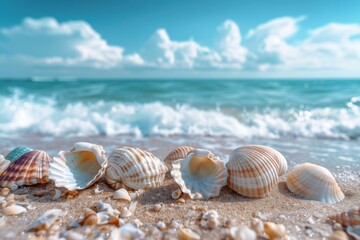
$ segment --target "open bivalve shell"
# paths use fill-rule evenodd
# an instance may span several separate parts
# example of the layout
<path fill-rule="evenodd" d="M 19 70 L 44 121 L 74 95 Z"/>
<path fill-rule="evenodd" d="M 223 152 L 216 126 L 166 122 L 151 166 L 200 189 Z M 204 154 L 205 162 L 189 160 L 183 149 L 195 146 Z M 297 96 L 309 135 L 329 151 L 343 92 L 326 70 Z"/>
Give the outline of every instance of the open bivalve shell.
<path fill-rule="evenodd" d="M 7 187 L 13 190 L 17 189 L 20 186 L 26 185 L 27 186 L 38 184 L 43 184 L 49 182 L 49 165 L 51 161 L 51 158 L 46 152 L 38 150 L 34 150 L 26 153 L 10 164 L 10 165 L 0 176 L 0 187 Z"/>
<path fill-rule="evenodd" d="M 70 191 L 85 189 L 95 183 L 104 173 L 108 163 L 106 158 L 104 148 L 100 145 L 84 142 L 77 142 L 71 151 L 60 151 L 57 158 L 56 156 L 50 166 L 50 179 L 54 181 L 56 187 L 63 187 Z"/>
<path fill-rule="evenodd" d="M 122 147 L 114 150 L 112 154 L 109 157 L 109 165 L 106 171 L 105 177 L 107 182 L 112 188 L 117 189 L 127 187 L 133 189 L 145 189 L 145 190 L 157 187 L 162 185 L 165 175 L 167 171 L 167 167 L 156 157 L 151 153 L 137 148 L 127 147 Z"/>
<path fill-rule="evenodd" d="M 0 175 L 7 169 L 10 164 L 10 161 L 5 159 L 3 155 L 0 155 Z"/>
<path fill-rule="evenodd" d="M 192 199 L 200 197 L 206 199 L 218 196 L 222 187 L 226 185 L 228 174 L 224 162 L 222 161 L 211 152 L 209 150 L 199 149 L 193 149 L 184 160 L 178 160 L 172 163 L 172 167 L 171 174 L 183 193 L 188 194 Z"/>
<path fill-rule="evenodd" d="M 172 169 L 172 162 L 173 162 L 180 159 L 185 159 L 189 152 L 191 152 L 193 149 L 193 147 L 187 146 L 181 146 L 177 148 L 176 148 L 169 153 L 163 160 L 167 167 L 168 167 L 169 171 Z"/>
<path fill-rule="evenodd" d="M 279 177 L 279 173 L 281 173 L 288 167 L 285 158 L 278 152 L 270 147 L 258 146 L 251 146 L 243 146 L 232 151 L 229 157 L 229 161 L 226 165 L 229 173 L 228 184 L 229 187 L 234 190 L 242 196 L 258 198 L 267 196 L 276 185 Z"/>
<path fill-rule="evenodd" d="M 358 207 L 353 207 L 348 210 L 343 212 L 329 217 L 329 219 L 341 224 L 341 225 L 345 227 L 349 226 L 353 226 L 360 225 L 360 206 L 356 206 Z"/>
<path fill-rule="evenodd" d="M 305 199 L 311 200 L 315 200 L 327 203 L 334 203 L 341 202 L 345 197 L 345 196 L 339 187 L 335 179 L 329 170 L 323 167 L 313 164 L 309 163 L 305 163 L 296 167 L 291 171 L 288 174 L 286 183 L 289 190 L 299 196 Z"/>
<path fill-rule="evenodd" d="M 11 162 L 13 162 L 15 161 L 23 155 L 31 151 L 33 151 L 33 149 L 29 147 L 25 146 L 19 146 L 14 149 L 9 153 L 7 154 L 5 158 Z"/>

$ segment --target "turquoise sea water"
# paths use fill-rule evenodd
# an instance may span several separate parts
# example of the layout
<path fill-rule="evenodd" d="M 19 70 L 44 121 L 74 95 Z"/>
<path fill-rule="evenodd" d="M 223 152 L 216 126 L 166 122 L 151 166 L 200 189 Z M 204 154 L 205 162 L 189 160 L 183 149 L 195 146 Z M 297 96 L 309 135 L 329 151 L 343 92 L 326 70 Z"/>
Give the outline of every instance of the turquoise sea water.
<path fill-rule="evenodd" d="M 28 134 L 36 134 L 48 136 L 59 136 L 63 135 L 80 136 L 131 134 L 139 136 L 199 135 L 222 136 L 230 136 L 244 139 L 253 137 L 270 138 L 317 138 L 355 140 L 360 139 L 360 80 L 217 80 L 205 81 L 177 80 L 165 81 L 145 80 L 113 81 L 107 80 L 47 81 L 24 81 L 2 80 L 0 84 L 0 136 Z"/>

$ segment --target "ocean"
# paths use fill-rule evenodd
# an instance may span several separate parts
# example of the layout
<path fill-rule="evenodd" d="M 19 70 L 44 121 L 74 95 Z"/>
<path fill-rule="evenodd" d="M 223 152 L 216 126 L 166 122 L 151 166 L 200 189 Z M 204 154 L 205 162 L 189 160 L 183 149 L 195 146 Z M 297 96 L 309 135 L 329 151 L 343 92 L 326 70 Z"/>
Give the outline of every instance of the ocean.
<path fill-rule="evenodd" d="M 335 170 L 340 168 L 354 171 L 351 177 L 359 177 L 360 153 L 360 80 L 218 80 L 73 80 L 69 81 L 51 80 L 0 80 L 0 147 L 7 152 L 16 145 L 26 144 L 45 149 L 55 154 L 60 146 L 69 148 L 71 142 L 86 139 L 104 144 L 110 150 L 118 145 L 142 145 L 155 151 L 165 145 L 190 144 L 213 149 L 225 159 L 232 149 L 243 144 L 266 144 L 277 148 L 287 155 L 291 165 L 306 161 L 319 163 Z"/>

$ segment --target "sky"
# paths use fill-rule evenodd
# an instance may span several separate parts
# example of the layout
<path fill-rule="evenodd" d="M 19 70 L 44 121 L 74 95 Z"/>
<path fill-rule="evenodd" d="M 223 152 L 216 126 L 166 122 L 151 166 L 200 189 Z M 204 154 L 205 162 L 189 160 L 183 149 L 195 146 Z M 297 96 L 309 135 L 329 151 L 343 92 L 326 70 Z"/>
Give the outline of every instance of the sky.
<path fill-rule="evenodd" d="M 325 0 L 311 1 L 307 0 L 299 1 L 292 0 L 214 1 L 166 0 L 101 1 L 89 0 L 72 1 L 66 0 L 60 1 L 2 0 L 0 6 L 0 78 L 55 77 L 66 78 L 252 78 L 297 78 L 360 77 L 360 2 L 356 0 L 342 1 Z"/>

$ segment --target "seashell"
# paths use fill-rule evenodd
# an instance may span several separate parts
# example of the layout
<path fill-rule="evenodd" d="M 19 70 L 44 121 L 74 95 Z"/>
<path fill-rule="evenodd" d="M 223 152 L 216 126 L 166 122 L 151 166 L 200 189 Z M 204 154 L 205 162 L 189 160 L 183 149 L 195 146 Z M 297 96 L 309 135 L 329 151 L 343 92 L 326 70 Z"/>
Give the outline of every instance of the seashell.
<path fill-rule="evenodd" d="M 247 197 L 253 197 L 258 198 L 267 196 L 272 189 L 276 186 L 279 177 L 279 173 L 283 173 L 287 167 L 287 164 L 285 159 L 279 152 L 269 147 L 253 145 L 240 147 L 232 151 L 229 157 L 229 161 L 226 165 L 229 173 L 228 184 L 229 187 L 241 195 Z"/>
<path fill-rule="evenodd" d="M 106 212 L 100 212 L 95 215 L 97 219 L 97 224 L 100 225 L 104 225 L 109 224 L 119 226 L 120 224 L 120 222 L 118 218 Z"/>
<path fill-rule="evenodd" d="M 187 156 L 184 160 L 178 160 L 172 163 L 172 167 L 171 174 L 175 181 L 178 185 L 183 193 L 187 194 L 193 199 L 199 194 L 205 199 L 218 196 L 222 187 L 226 185 L 228 174 L 224 162 L 217 157 L 212 154 L 209 150 L 199 149 L 193 149 Z"/>
<path fill-rule="evenodd" d="M 3 155 L 0 155 L 0 175 L 9 167 L 10 163 L 10 161 L 5 159 Z"/>
<path fill-rule="evenodd" d="M 15 161 L 23 155 L 29 152 L 33 151 L 33 149 L 29 147 L 25 146 L 19 146 L 14 149 L 9 153 L 8 154 L 5 158 L 11 162 L 11 163 Z"/>
<path fill-rule="evenodd" d="M 211 210 L 203 214 L 200 222 L 201 226 L 207 229 L 213 229 L 217 228 L 220 224 L 219 217 L 218 213 L 214 210 Z"/>
<path fill-rule="evenodd" d="M 144 190 L 140 189 L 134 192 L 130 192 L 129 195 L 133 201 L 136 200 L 143 194 Z"/>
<path fill-rule="evenodd" d="M 360 206 L 356 206 L 358 207 L 353 207 L 346 211 L 329 217 L 329 219 L 341 224 L 341 225 L 345 227 L 350 226 L 360 225 Z"/>
<path fill-rule="evenodd" d="M 163 162 L 164 162 L 170 171 L 172 168 L 172 163 L 177 160 L 181 159 L 185 159 L 189 152 L 191 152 L 193 149 L 193 147 L 187 146 L 182 146 L 173 150 L 164 158 Z"/>
<path fill-rule="evenodd" d="M 178 190 L 173 191 L 171 195 L 174 200 L 179 199 L 181 197 L 182 193 L 181 189 L 176 189 Z"/>
<path fill-rule="evenodd" d="M 127 207 L 123 207 L 120 212 L 120 217 L 123 218 L 127 218 L 131 216 L 132 214 L 132 213 Z"/>
<path fill-rule="evenodd" d="M 97 224 L 98 222 L 98 217 L 96 212 L 91 209 L 87 208 L 85 211 L 85 213 L 83 219 L 79 222 L 81 225 L 92 226 Z"/>
<path fill-rule="evenodd" d="M 134 224 L 128 223 L 117 229 L 113 229 L 110 234 L 109 240 L 117 240 L 119 239 L 124 240 L 128 240 L 143 239 L 145 236 L 144 232 L 137 228 Z"/>
<path fill-rule="evenodd" d="M 84 142 L 77 142 L 71 151 L 60 151 L 57 158 L 56 156 L 50 166 L 50 179 L 54 181 L 56 187 L 63 187 L 70 191 L 84 189 L 95 183 L 104 173 L 107 166 L 107 161 L 104 150 L 102 146 Z"/>
<path fill-rule="evenodd" d="M 131 202 L 130 201 L 132 200 L 127 190 L 123 188 L 121 188 L 114 192 L 113 198 L 117 200 L 123 200 Z"/>
<path fill-rule="evenodd" d="M 328 240 L 349 240 L 348 236 L 347 235 L 344 231 L 340 230 L 336 230 L 338 231 L 334 231 L 327 239 Z"/>
<path fill-rule="evenodd" d="M 163 182 L 167 169 L 165 165 L 156 157 L 153 154 L 141 149 L 128 147 L 123 147 L 114 150 L 114 151 L 109 157 L 109 165 L 106 171 L 105 177 L 108 184 L 114 189 L 118 189 L 126 186 L 133 189 L 144 189 L 146 190 L 160 186 Z"/>
<path fill-rule="evenodd" d="M 96 204 L 96 208 L 98 212 L 106 212 L 112 215 L 117 216 L 121 213 L 116 209 L 113 208 L 110 204 L 102 202 L 103 201 L 98 201 Z"/>
<path fill-rule="evenodd" d="M 160 229 L 161 230 L 165 230 L 166 228 L 166 224 L 162 221 L 160 221 L 156 223 L 156 227 Z"/>
<path fill-rule="evenodd" d="M 257 238 L 255 231 L 244 225 L 242 225 L 235 227 L 231 227 L 230 229 L 230 233 L 231 239 L 236 240 L 256 240 Z"/>
<path fill-rule="evenodd" d="M 289 190 L 294 193 L 304 198 L 304 199 L 315 200 L 328 203 L 334 203 L 341 202 L 345 197 L 332 174 L 326 168 L 313 164 L 309 163 L 305 163 L 296 167 L 291 171 L 288 174 L 286 183 Z"/>
<path fill-rule="evenodd" d="M 17 189 L 20 186 L 26 185 L 28 186 L 38 184 L 43 184 L 49 182 L 49 165 L 51 161 L 51 157 L 43 151 L 37 150 L 33 150 L 35 151 L 28 152 L 24 154 L 16 160 L 10 164 L 10 165 L 0 176 L 0 187 L 7 187 L 13 190 Z"/>
<path fill-rule="evenodd" d="M 28 228 L 28 231 L 38 231 L 45 230 L 49 229 L 52 225 L 58 221 L 62 214 L 62 210 L 58 209 L 52 209 L 50 210 L 49 210 L 40 215 L 37 219 L 30 224 Z"/>
<path fill-rule="evenodd" d="M 357 226 L 348 226 L 346 229 L 347 233 L 356 240 L 360 240 L 360 225 L 355 225 Z"/>
<path fill-rule="evenodd" d="M 9 195 L 10 191 L 10 189 L 8 188 L 3 188 L 0 193 L 1 196 L 5 197 Z"/>
<path fill-rule="evenodd" d="M 137 206 L 137 201 L 133 202 L 129 205 L 129 210 L 133 215 L 135 211 Z"/>
<path fill-rule="evenodd" d="M 284 225 L 282 224 L 276 224 L 272 222 L 265 222 L 264 225 L 264 231 L 270 239 L 280 239 L 286 236 L 286 229 Z"/>
<path fill-rule="evenodd" d="M 16 205 L 12 205 L 7 207 L 6 207 L 2 209 L 2 211 L 3 215 L 8 216 L 12 215 L 16 215 L 24 213 L 28 210 L 27 209 L 21 206 Z"/>
<path fill-rule="evenodd" d="M 53 193 L 52 199 L 53 201 L 58 199 L 61 198 L 62 194 L 60 190 L 59 189 L 55 189 Z"/>
<path fill-rule="evenodd" d="M 179 233 L 178 231 L 179 235 L 178 238 L 181 240 L 200 240 L 200 236 L 196 233 L 190 229 L 189 228 L 179 227 Z"/>
<path fill-rule="evenodd" d="M 257 218 L 252 218 L 250 222 L 250 227 L 255 231 L 258 236 L 261 236 L 264 232 L 264 224 L 261 219 Z"/>

